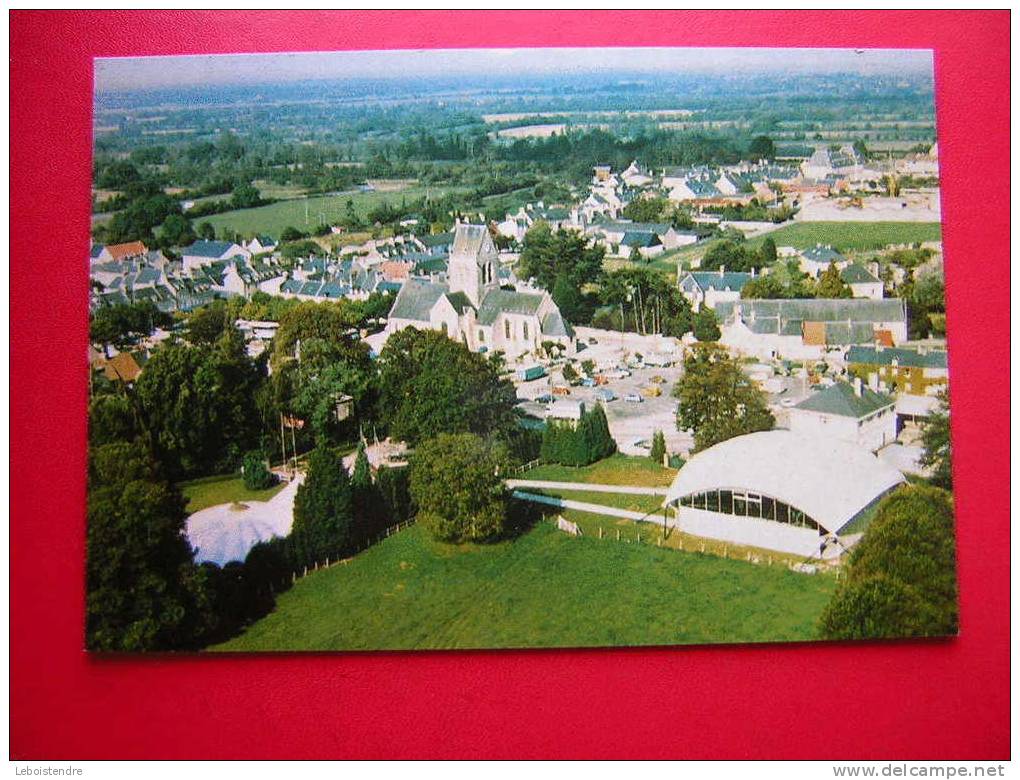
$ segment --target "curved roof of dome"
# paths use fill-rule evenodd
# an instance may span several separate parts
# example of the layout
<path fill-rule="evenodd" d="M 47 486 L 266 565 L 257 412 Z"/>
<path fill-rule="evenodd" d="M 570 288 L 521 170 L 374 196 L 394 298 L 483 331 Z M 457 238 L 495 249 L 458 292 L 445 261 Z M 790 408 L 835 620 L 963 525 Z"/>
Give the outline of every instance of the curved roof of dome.
<path fill-rule="evenodd" d="M 784 430 L 774 430 L 736 437 L 715 445 L 695 455 L 683 466 L 669 489 L 667 502 L 673 503 L 683 496 L 718 489 L 746 490 L 767 495 L 803 511 L 828 531 L 837 532 L 875 499 L 905 480 L 901 473 L 857 445 L 828 438 L 807 437 Z"/>

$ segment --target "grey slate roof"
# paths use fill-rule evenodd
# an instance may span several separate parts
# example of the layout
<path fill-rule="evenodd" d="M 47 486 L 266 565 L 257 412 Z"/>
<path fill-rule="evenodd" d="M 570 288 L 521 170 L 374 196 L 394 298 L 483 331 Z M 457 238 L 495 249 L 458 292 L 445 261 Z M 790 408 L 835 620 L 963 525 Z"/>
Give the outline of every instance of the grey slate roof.
<path fill-rule="evenodd" d="M 431 309 L 440 298 L 448 293 L 449 289 L 447 285 L 439 283 L 428 282 L 410 278 L 401 288 L 396 298 L 389 314 L 390 319 L 402 319 L 420 322 L 428 322 Z"/>
<path fill-rule="evenodd" d="M 639 247 L 650 247 L 662 244 L 657 235 L 651 232 L 631 231 L 627 231 L 623 236 L 620 242 L 622 246 Z"/>
<path fill-rule="evenodd" d="M 856 394 L 852 386 L 843 382 L 838 383 L 816 392 L 793 407 L 798 409 L 859 419 L 879 410 L 894 405 L 895 401 L 892 397 L 874 391 L 866 387 L 862 387 L 860 397 Z"/>
<path fill-rule="evenodd" d="M 818 263 L 843 262 L 847 259 L 843 255 L 829 246 L 815 245 L 817 246 L 801 251 L 801 255 L 807 259 Z"/>
<path fill-rule="evenodd" d="M 750 281 L 754 278 L 749 272 L 719 271 L 694 271 L 687 274 L 681 282 L 681 286 L 687 280 L 687 276 L 691 277 L 703 291 L 710 288 L 717 290 L 725 290 L 740 291 Z"/>
<path fill-rule="evenodd" d="M 721 318 L 732 317 L 736 308 L 740 306 L 743 320 L 777 317 L 815 322 L 906 322 L 906 305 L 902 299 L 891 298 L 882 300 L 862 299 L 756 299 L 733 302 L 722 302 L 716 305 L 716 312 Z"/>
<path fill-rule="evenodd" d="M 881 281 L 864 267 L 855 263 L 845 267 L 840 273 L 841 280 L 848 284 L 874 283 L 878 283 Z"/>
<path fill-rule="evenodd" d="M 544 296 L 497 289 L 487 293 L 483 299 L 478 311 L 478 322 L 483 325 L 492 325 L 500 313 L 505 313 L 527 315 L 536 315 Z"/>
<path fill-rule="evenodd" d="M 218 259 L 230 249 L 233 244 L 231 242 L 221 241 L 198 240 L 181 252 L 186 255 L 206 257 L 214 259 Z"/>
<path fill-rule="evenodd" d="M 859 363 L 873 365 L 890 366 L 895 359 L 899 366 L 941 369 L 947 369 L 947 353 L 943 350 L 927 351 L 923 354 L 916 349 L 884 347 L 880 349 L 873 346 L 852 346 L 847 353 L 846 359 L 847 363 Z"/>
<path fill-rule="evenodd" d="M 446 294 L 446 297 L 457 312 L 458 314 L 462 314 L 468 309 L 472 309 L 474 308 L 470 300 L 464 292 L 451 292 Z"/>
<path fill-rule="evenodd" d="M 546 314 L 541 321 L 541 331 L 543 336 L 564 337 L 573 338 L 574 332 L 570 325 L 565 321 L 557 310 L 553 310 Z"/>
<path fill-rule="evenodd" d="M 625 233 L 631 231 L 645 233 L 651 233 L 660 236 L 668 232 L 672 226 L 667 223 L 646 223 L 622 221 L 604 221 L 599 227 L 606 232 L 621 232 Z"/>

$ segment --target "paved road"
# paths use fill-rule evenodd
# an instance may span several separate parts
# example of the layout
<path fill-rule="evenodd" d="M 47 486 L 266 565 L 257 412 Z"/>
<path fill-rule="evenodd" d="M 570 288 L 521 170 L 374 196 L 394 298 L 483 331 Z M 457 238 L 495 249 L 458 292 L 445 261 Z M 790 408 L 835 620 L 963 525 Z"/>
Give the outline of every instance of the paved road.
<path fill-rule="evenodd" d="M 514 498 L 561 508 L 582 511 L 594 514 L 604 515 L 638 521 L 642 521 L 662 525 L 662 516 L 661 511 L 649 514 L 602 505 L 589 503 L 519 491 L 513 493 Z M 672 517 L 667 517 L 667 525 L 674 526 L 675 522 Z"/>
<path fill-rule="evenodd" d="M 506 480 L 506 485 L 511 488 L 528 488 L 573 491 L 599 492 L 634 495 L 644 495 L 667 496 L 668 487 L 658 487 L 615 485 L 595 483 L 566 482 L 519 479 Z"/>

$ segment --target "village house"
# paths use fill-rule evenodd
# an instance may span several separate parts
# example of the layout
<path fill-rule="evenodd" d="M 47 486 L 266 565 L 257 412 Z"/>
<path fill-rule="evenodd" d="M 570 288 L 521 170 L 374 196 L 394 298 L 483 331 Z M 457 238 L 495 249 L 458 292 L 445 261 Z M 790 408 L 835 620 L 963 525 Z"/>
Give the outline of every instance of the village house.
<path fill-rule="evenodd" d="M 93 245 L 90 254 L 90 259 L 93 264 L 118 263 L 143 257 L 149 250 L 142 241 L 134 241 L 119 244 L 103 245 L 99 244 Z"/>
<path fill-rule="evenodd" d="M 865 386 L 860 378 L 853 378 L 852 383 L 838 382 L 815 391 L 805 399 L 789 409 L 788 426 L 791 431 L 807 436 L 820 438 L 829 437 L 852 443 L 873 452 L 894 441 L 897 433 L 897 423 L 894 398 Z"/>
<path fill-rule="evenodd" d="M 867 298 L 880 301 L 884 296 L 884 283 L 863 265 L 852 263 L 844 267 L 840 272 L 840 279 L 850 287 L 854 298 Z"/>
<path fill-rule="evenodd" d="M 248 259 L 252 256 L 252 252 L 236 243 L 225 241 L 198 240 L 182 250 L 182 260 L 184 270 L 187 274 L 202 266 L 218 261 L 223 261 L 237 257 Z"/>
<path fill-rule="evenodd" d="M 572 354 L 576 345 L 573 329 L 565 322 L 550 295 L 544 291 L 528 293 L 500 289 L 498 254 L 485 225 L 458 224 L 448 266 L 448 282 L 436 282 L 410 279 L 400 288 L 388 317 L 387 334 L 409 327 L 440 330 L 451 338 L 462 341 L 473 351 L 502 351 L 512 358 L 538 351 L 545 340 L 562 344 Z"/>
<path fill-rule="evenodd" d="M 800 271 L 815 279 L 827 270 L 830 264 L 835 264 L 838 269 L 842 269 L 851 263 L 848 259 L 830 245 L 815 244 L 815 246 L 800 251 L 797 256 Z"/>
<path fill-rule="evenodd" d="M 880 385 L 898 393 L 919 396 L 933 396 L 945 387 L 948 381 L 947 352 L 941 349 L 890 347 L 879 345 L 853 345 L 847 351 L 845 359 L 849 373 L 871 384 L 877 381 Z"/>
<path fill-rule="evenodd" d="M 907 340 L 907 312 L 903 299 L 849 299 L 761 299 L 717 302 L 715 312 L 720 322 L 721 343 L 739 354 L 766 360 L 780 357 L 791 359 L 820 359 L 829 349 L 857 344 L 900 343 Z"/>
<path fill-rule="evenodd" d="M 755 271 L 741 272 L 727 271 L 723 267 L 716 271 L 693 271 L 687 272 L 678 270 L 679 279 L 678 286 L 682 295 L 689 301 L 694 311 L 699 311 L 702 305 L 714 310 L 719 302 L 738 301 L 744 286 L 756 276 Z"/>
<path fill-rule="evenodd" d="M 263 234 L 257 235 L 243 245 L 245 249 L 249 251 L 253 255 L 265 254 L 273 252 L 279 244 L 269 236 Z"/>

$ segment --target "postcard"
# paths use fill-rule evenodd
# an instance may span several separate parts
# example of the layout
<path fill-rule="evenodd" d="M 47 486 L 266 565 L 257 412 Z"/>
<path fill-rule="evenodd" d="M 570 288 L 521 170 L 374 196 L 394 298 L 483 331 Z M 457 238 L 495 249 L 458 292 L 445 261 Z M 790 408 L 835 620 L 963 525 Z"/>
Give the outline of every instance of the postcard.
<path fill-rule="evenodd" d="M 952 636 L 958 627 L 938 149 L 932 51 L 864 49 L 549 48 L 341 52 L 95 59 L 93 188 L 90 255 L 89 444 L 85 647 L 96 652 L 429 650 L 709 644 Z"/>

